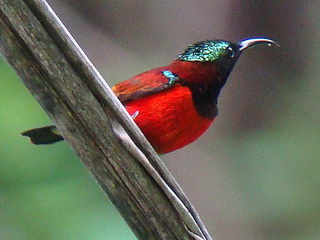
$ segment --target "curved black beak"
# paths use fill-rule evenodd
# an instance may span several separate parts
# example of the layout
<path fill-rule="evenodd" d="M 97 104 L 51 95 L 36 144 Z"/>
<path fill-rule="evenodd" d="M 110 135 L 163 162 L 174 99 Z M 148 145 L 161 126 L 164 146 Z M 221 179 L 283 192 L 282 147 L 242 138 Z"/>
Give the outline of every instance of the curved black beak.
<path fill-rule="evenodd" d="M 245 50 L 254 46 L 255 46 L 262 44 L 267 44 L 268 46 L 275 45 L 279 47 L 280 47 L 280 45 L 274 41 L 270 39 L 266 38 L 249 38 L 251 39 L 246 39 L 239 42 L 239 51 L 241 52 Z"/>

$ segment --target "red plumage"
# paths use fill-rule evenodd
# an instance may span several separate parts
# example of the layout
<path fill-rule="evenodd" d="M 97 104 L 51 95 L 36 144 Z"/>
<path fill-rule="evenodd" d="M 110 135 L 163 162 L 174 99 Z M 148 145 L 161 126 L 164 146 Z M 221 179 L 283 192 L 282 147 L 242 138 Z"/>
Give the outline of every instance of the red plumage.
<path fill-rule="evenodd" d="M 192 44 L 169 65 L 153 69 L 135 76 L 114 86 L 112 89 L 131 115 L 134 116 L 134 120 L 158 153 L 162 154 L 170 152 L 180 148 L 194 141 L 203 134 L 214 120 L 218 113 L 217 103 L 220 92 L 239 57 L 243 51 L 253 46 L 264 44 L 277 44 L 270 39 L 264 38 L 253 38 L 251 39 L 246 39 L 237 43 L 221 40 L 208 40 Z M 34 144 L 50 144 L 64 139 L 56 130 L 55 126 L 44 127 L 28 130 L 21 134 L 29 137 Z"/>
<path fill-rule="evenodd" d="M 196 83 L 210 81 L 217 76 L 215 65 L 211 62 L 204 63 L 196 62 L 185 62 L 177 60 L 167 66 L 153 69 L 133 77 L 114 86 L 112 89 L 131 115 L 138 111 L 138 115 L 134 120 L 139 127 L 158 153 L 162 154 L 170 152 L 180 148 L 194 141 L 202 135 L 208 128 L 214 120 L 199 115 L 195 107 L 191 92 L 189 88 L 184 86 L 184 82 L 194 82 Z M 168 86 L 168 78 L 164 76 L 163 71 L 169 71 L 174 73 L 184 81 L 177 83 L 171 87 Z"/>

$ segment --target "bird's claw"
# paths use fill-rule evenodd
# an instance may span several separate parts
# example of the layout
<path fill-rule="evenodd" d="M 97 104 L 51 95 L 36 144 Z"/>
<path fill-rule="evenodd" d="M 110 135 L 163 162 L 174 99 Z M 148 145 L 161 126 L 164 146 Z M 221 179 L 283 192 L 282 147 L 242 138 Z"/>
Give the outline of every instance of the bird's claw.
<path fill-rule="evenodd" d="M 135 111 L 137 112 L 134 112 L 131 116 L 133 120 L 139 115 L 139 111 Z"/>

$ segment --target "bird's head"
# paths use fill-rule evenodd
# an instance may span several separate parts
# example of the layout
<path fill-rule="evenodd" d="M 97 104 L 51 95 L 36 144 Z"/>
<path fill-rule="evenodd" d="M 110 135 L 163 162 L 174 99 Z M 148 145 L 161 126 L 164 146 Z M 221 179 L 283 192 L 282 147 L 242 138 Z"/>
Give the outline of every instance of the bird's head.
<path fill-rule="evenodd" d="M 213 63 L 217 68 L 218 73 L 223 77 L 221 78 L 227 78 L 233 68 L 239 57 L 245 50 L 254 46 L 265 44 L 270 45 L 274 44 L 279 45 L 272 40 L 267 38 L 249 38 L 236 43 L 231 42 L 223 40 L 211 40 L 203 41 L 192 44 L 181 54 L 177 58 L 177 60 L 188 62 Z"/>

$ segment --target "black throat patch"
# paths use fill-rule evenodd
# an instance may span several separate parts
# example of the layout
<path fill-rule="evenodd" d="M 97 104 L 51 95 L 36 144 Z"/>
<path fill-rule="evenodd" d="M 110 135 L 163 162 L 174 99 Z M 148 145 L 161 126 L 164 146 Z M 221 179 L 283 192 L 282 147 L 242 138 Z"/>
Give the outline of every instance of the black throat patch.
<path fill-rule="evenodd" d="M 189 82 L 184 79 L 180 78 L 177 74 L 175 74 L 170 71 L 163 71 L 162 73 L 168 78 L 168 82 L 167 86 L 172 86 L 175 84 L 180 83 L 184 87 L 188 87 L 192 93 L 192 97 L 194 105 L 199 115 L 206 118 L 210 119 L 214 119 L 218 114 L 217 101 L 220 91 L 224 84 L 225 83 L 219 84 L 222 86 L 215 86 L 218 84 L 199 83 L 195 83 Z"/>
<path fill-rule="evenodd" d="M 187 86 L 190 90 L 191 91 L 194 104 L 195 107 L 200 116 L 210 119 L 214 119 L 218 114 L 217 101 L 221 88 L 213 85 L 194 83 L 188 83 Z"/>

